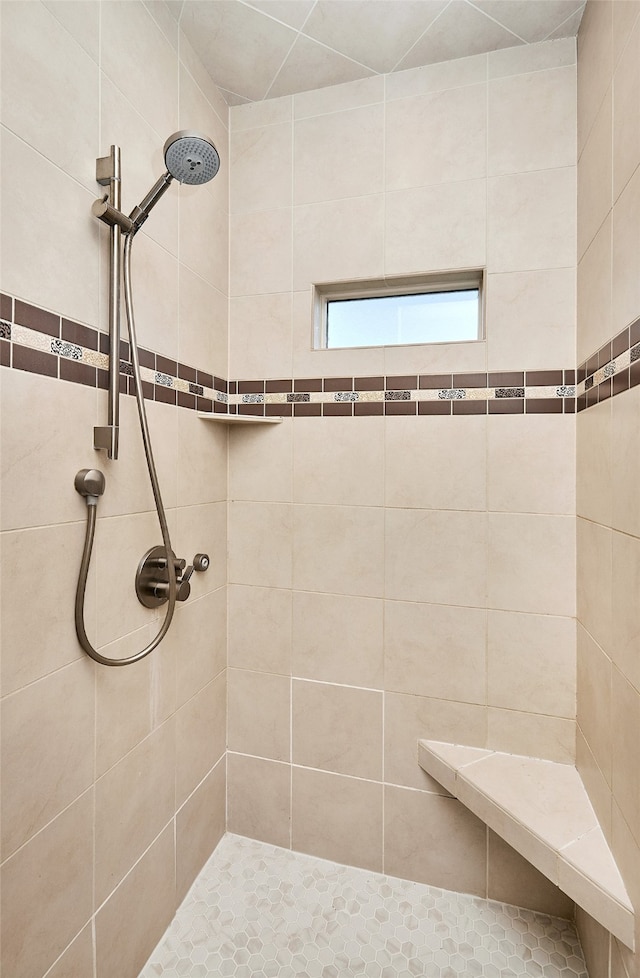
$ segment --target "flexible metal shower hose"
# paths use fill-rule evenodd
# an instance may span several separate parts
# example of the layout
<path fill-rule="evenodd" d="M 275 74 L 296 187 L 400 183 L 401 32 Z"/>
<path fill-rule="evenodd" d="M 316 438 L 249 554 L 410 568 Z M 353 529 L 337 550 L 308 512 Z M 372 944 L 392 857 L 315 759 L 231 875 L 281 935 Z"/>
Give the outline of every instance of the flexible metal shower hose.
<path fill-rule="evenodd" d="M 104 665 L 113 666 L 123 666 L 139 661 L 156 648 L 165 636 L 170 626 L 175 610 L 177 589 L 175 569 L 169 531 L 154 460 L 143 395 L 134 318 L 131 278 L 131 257 L 132 241 L 137 228 L 125 235 L 123 260 L 124 297 L 135 384 L 135 392 L 143 444 L 163 542 L 167 557 L 167 568 L 169 588 L 168 606 L 162 626 L 153 640 L 141 651 L 125 658 L 115 659 L 104 656 L 93 647 L 87 636 L 84 621 L 84 603 L 87 579 L 94 539 L 97 513 L 97 506 L 94 502 L 87 505 L 87 526 L 75 601 L 75 621 L 78 638 L 83 649 L 92 659 Z M 111 369 L 118 369 L 115 365 L 119 363 L 119 350 L 111 350 Z"/>

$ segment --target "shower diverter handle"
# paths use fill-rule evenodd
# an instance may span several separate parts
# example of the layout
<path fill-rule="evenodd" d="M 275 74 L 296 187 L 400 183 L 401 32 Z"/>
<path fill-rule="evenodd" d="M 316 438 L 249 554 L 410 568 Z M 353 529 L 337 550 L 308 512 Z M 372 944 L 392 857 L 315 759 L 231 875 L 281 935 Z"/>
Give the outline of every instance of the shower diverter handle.
<path fill-rule="evenodd" d="M 154 547 L 145 554 L 140 563 L 136 575 L 136 591 L 139 601 L 146 607 L 155 608 L 169 600 L 169 589 L 166 550 L 162 547 Z M 176 601 L 187 601 L 191 591 L 190 579 L 194 571 L 202 572 L 208 569 L 210 562 L 208 555 L 199 553 L 194 556 L 193 564 L 186 566 L 186 561 L 172 554 L 171 558 L 175 569 L 176 579 Z"/>

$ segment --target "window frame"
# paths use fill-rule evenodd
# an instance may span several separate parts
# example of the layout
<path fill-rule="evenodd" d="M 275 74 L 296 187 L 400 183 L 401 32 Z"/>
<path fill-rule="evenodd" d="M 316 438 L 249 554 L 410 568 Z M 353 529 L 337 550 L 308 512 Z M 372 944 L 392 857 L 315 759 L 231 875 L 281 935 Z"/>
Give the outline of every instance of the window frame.
<path fill-rule="evenodd" d="M 424 347 L 483 342 L 485 338 L 485 268 L 475 268 L 448 272 L 430 273 L 426 275 L 391 277 L 374 280 L 356 280 L 326 283 L 314 283 L 312 287 L 312 315 L 313 321 L 312 350 L 357 350 L 405 347 Z M 327 307 L 330 302 L 391 297 L 395 296 L 427 294 L 466 290 L 478 290 L 478 324 L 477 335 L 474 339 L 426 341 L 415 343 L 381 344 L 373 343 L 354 346 L 327 346 Z"/>

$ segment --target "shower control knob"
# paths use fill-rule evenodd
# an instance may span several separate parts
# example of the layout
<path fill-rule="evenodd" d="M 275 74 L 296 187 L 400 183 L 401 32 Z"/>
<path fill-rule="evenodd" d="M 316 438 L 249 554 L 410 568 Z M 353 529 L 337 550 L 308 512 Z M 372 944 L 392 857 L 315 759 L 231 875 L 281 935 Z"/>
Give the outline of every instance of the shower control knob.
<path fill-rule="evenodd" d="M 209 568 L 210 564 L 210 559 L 208 555 L 203 553 L 199 553 L 194 556 L 193 561 L 193 567 L 195 571 L 201 572 L 205 571 Z"/>

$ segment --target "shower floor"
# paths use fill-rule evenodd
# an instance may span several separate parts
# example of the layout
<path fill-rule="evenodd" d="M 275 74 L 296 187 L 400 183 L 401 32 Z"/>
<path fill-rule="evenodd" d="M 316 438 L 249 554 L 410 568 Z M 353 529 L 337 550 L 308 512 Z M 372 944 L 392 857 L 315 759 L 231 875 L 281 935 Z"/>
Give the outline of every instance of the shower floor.
<path fill-rule="evenodd" d="M 350 978 L 357 975 L 367 978 L 515 978 L 522 975 L 546 978 L 588 978 L 577 934 L 571 922 L 507 905 L 352 868 L 229 834 L 224 837 L 201 872 L 139 978 L 250 978 Z"/>

